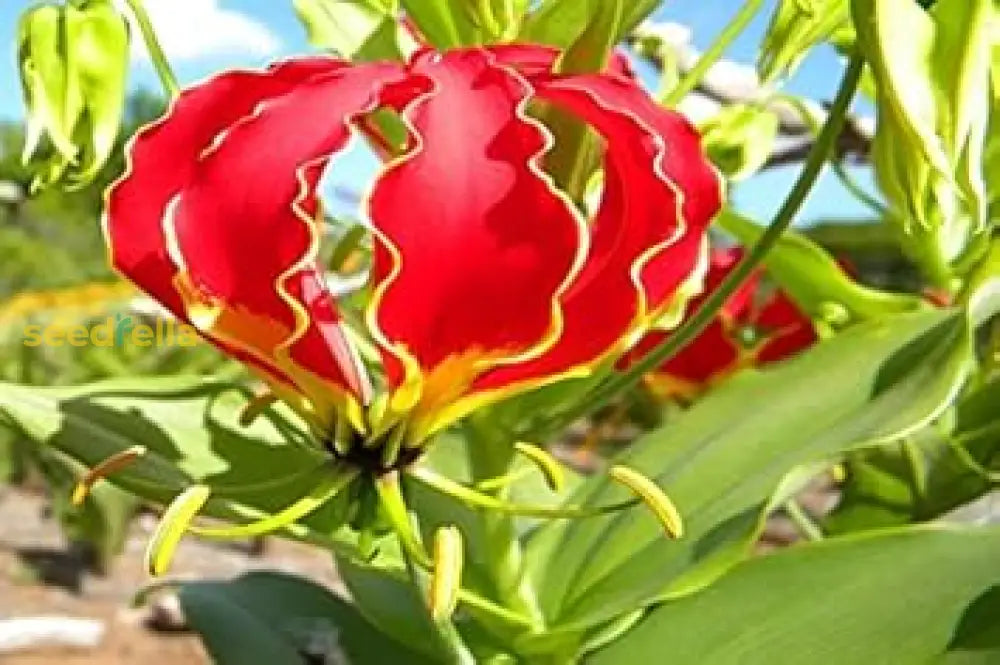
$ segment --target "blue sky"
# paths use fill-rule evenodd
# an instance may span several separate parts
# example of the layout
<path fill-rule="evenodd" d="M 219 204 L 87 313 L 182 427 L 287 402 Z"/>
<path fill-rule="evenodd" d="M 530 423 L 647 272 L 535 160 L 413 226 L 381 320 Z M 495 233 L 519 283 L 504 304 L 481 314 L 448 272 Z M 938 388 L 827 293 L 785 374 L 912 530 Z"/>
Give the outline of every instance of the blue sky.
<path fill-rule="evenodd" d="M 308 51 L 304 32 L 293 12 L 290 0 L 146 0 L 155 21 L 161 29 L 164 44 L 182 81 L 194 81 L 225 67 L 260 65 L 275 57 Z M 739 6 L 734 0 L 667 0 L 655 18 L 679 22 L 692 28 L 695 45 L 704 48 Z M 32 3 L 20 0 L 0 1 L 0 52 L 7 54 L 0 63 L 0 119 L 18 118 L 22 112 L 16 73 L 14 34 L 18 14 Z M 733 193 L 739 209 L 764 222 L 775 212 L 796 173 L 795 167 L 771 171 L 740 185 Z M 786 89 L 824 101 L 833 98 L 842 64 L 831 48 L 819 48 L 810 56 Z M 867 217 L 867 210 L 848 196 L 829 172 L 821 179 L 799 220 L 804 222 L 823 217 Z M 752 63 L 769 15 L 772 1 L 726 55 L 729 59 Z M 358 149 L 339 162 L 331 179 L 360 184 L 374 168 L 371 160 Z M 136 48 L 133 84 L 157 90 L 158 83 L 140 48 Z M 870 174 L 864 169 L 856 171 L 861 181 L 870 184 Z"/>

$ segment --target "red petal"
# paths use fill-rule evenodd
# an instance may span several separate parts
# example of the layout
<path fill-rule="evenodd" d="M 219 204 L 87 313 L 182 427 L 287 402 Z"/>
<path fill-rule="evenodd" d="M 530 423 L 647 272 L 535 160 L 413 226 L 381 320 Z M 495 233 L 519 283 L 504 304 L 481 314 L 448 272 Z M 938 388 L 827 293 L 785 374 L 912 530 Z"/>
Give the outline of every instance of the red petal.
<path fill-rule="evenodd" d="M 549 142 L 544 128 L 521 112 L 531 90 L 517 74 L 493 64 L 491 56 L 480 49 L 418 56 L 412 65 L 414 75 L 430 78 L 435 88 L 407 108 L 404 113 L 418 139 L 418 148 L 396 163 L 379 179 L 370 201 L 370 214 L 380 238 L 375 256 L 373 277 L 376 290 L 370 325 L 384 346 L 390 383 L 398 388 L 405 378 L 396 356 L 410 357 L 424 373 L 423 397 L 416 418 L 427 420 L 432 412 L 454 402 L 476 375 L 488 368 L 540 350 L 551 343 L 559 328 L 557 299 L 575 273 L 585 250 L 586 225 L 537 165 Z"/>
<path fill-rule="evenodd" d="M 663 364 L 653 375 L 666 375 L 695 386 L 703 386 L 713 379 L 730 371 L 738 364 L 740 357 L 740 349 L 730 337 L 728 331 L 721 321 L 715 319 L 701 334 L 677 355 Z M 629 361 L 637 360 L 668 339 L 671 334 L 657 331 L 646 335 L 643 339 L 629 354 Z"/>
<path fill-rule="evenodd" d="M 222 74 L 198 86 L 185 90 L 162 118 L 141 129 L 128 144 L 126 174 L 110 189 L 104 221 L 111 261 L 116 268 L 181 318 L 185 317 L 181 301 L 172 282 L 176 269 L 168 257 L 161 223 L 164 211 L 170 200 L 191 177 L 199 154 L 221 132 L 237 120 L 249 114 L 260 101 L 287 92 L 302 81 L 320 73 L 332 71 L 344 65 L 328 57 L 287 61 L 264 71 L 235 71 Z M 162 164 L 169 161 L 170 167 L 165 169 Z"/>
<path fill-rule="evenodd" d="M 706 277 L 704 295 L 692 303 L 692 310 L 704 300 L 707 295 L 715 291 L 729 274 L 744 257 L 746 251 L 741 247 L 731 247 L 729 248 L 715 248 L 711 251 L 709 269 Z M 726 301 L 719 313 L 731 322 L 743 322 L 750 313 L 753 307 L 753 301 L 760 286 L 761 270 L 757 269 L 751 275 Z"/>
<path fill-rule="evenodd" d="M 755 359 L 760 363 L 775 362 L 792 356 L 814 344 L 818 339 L 812 322 L 783 291 L 779 291 L 766 303 L 755 318 L 754 324 L 761 329 L 767 340 L 756 350 Z"/>
<path fill-rule="evenodd" d="M 721 204 L 720 181 L 702 151 L 697 133 L 680 116 L 656 106 L 638 86 L 622 78 L 591 75 L 535 80 L 539 97 L 583 118 L 604 136 L 607 143 L 604 196 L 593 227 L 592 249 L 582 273 L 564 299 L 565 329 L 558 343 L 542 357 L 516 366 L 497 369 L 477 383 L 479 389 L 495 389 L 515 383 L 548 381 L 576 373 L 586 373 L 593 364 L 622 351 L 629 338 L 669 306 L 683 283 L 696 271 L 704 250 L 706 227 Z"/>
<path fill-rule="evenodd" d="M 318 204 L 314 189 L 330 154 L 342 148 L 350 136 L 348 120 L 376 104 L 381 83 L 405 75 L 392 65 L 353 68 L 326 59 L 282 66 L 266 74 L 231 74 L 187 92 L 167 120 L 142 134 L 134 147 L 134 171 L 113 191 L 109 208 L 109 235 L 120 270 L 160 299 L 171 283 L 178 291 L 166 293 L 165 303 L 197 325 L 213 341 L 243 351 L 290 377 L 320 408 L 345 390 L 365 399 L 367 384 L 339 327 L 337 315 L 316 262 Z M 285 66 L 302 75 L 286 77 Z M 155 265 L 155 275 L 143 268 Z"/>

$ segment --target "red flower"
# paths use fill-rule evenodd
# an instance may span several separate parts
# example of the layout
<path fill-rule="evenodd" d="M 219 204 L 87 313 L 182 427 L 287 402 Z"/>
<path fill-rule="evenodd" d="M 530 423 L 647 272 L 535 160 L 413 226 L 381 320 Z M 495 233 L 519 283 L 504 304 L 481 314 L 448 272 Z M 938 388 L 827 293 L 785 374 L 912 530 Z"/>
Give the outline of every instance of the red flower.
<path fill-rule="evenodd" d="M 633 80 L 614 74 L 559 76 L 549 73 L 556 52 L 531 45 L 417 53 L 409 63 L 352 64 L 323 57 L 289 60 L 259 72 L 229 72 L 184 91 L 165 117 L 140 132 L 130 146 L 128 173 L 110 190 L 105 229 L 116 268 L 219 346 L 252 366 L 284 398 L 320 428 L 329 428 L 340 414 L 359 432 L 379 437 L 391 427 L 406 427 L 404 441 L 411 446 L 478 407 L 544 384 L 584 374 L 617 355 L 682 295 L 704 257 L 706 227 L 720 206 L 720 180 L 702 152 L 697 134 L 683 118 L 656 105 Z M 320 232 L 317 185 L 331 156 L 342 150 L 355 130 L 371 133 L 378 124 L 366 121 L 377 108 L 396 111 L 409 131 L 408 146 L 376 180 L 367 202 L 375 243 L 366 331 L 381 348 L 384 385 L 375 392 L 345 330 L 316 259 Z M 587 121 L 604 139 L 605 191 L 596 217 L 588 222 L 543 171 L 544 159 L 552 141 L 549 131 L 526 111 L 534 103 L 552 104 Z"/>
<path fill-rule="evenodd" d="M 680 352 L 647 377 L 647 383 L 656 393 L 666 397 L 676 396 L 684 398 L 694 397 L 708 385 L 729 375 L 741 367 L 771 363 L 790 357 L 816 342 L 817 336 L 812 322 L 782 290 L 774 291 L 761 303 L 760 275 L 759 271 L 728 299 L 718 315 L 701 334 Z M 744 255 L 741 248 L 713 249 L 706 284 L 706 294 L 716 289 Z M 670 333 L 655 331 L 647 334 L 622 362 L 623 366 L 644 355 L 667 339 Z M 691 302 L 691 311 L 701 305 L 704 295 Z"/>

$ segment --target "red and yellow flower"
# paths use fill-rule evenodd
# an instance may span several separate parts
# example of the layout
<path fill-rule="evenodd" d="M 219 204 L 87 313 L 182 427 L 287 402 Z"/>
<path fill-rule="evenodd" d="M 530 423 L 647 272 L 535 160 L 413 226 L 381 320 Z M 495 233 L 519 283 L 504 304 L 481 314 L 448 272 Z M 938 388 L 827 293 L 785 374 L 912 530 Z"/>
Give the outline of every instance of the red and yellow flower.
<path fill-rule="evenodd" d="M 717 315 L 702 333 L 676 355 L 646 377 L 646 383 L 654 393 L 663 397 L 693 398 L 711 384 L 720 381 L 743 367 L 763 365 L 785 359 L 817 342 L 817 334 L 812 321 L 783 290 L 777 289 L 765 293 L 761 283 L 761 272 L 757 271 L 727 300 Z M 692 301 L 691 308 L 696 309 L 707 295 L 716 289 L 744 256 L 741 247 L 712 250 L 705 286 L 705 294 Z M 626 365 L 660 345 L 670 336 L 669 332 L 655 331 L 647 334 L 621 362 Z"/>
<path fill-rule="evenodd" d="M 390 431 L 410 448 L 479 407 L 552 382 L 589 373 L 616 358 L 700 283 L 706 260 L 706 228 L 721 205 L 721 181 L 703 153 L 697 133 L 681 116 L 660 107 L 630 78 L 621 74 L 553 75 L 554 51 L 529 45 L 417 53 L 408 63 L 351 64 L 324 56 L 287 60 L 262 71 L 230 71 L 183 92 L 163 118 L 142 130 L 130 144 L 128 173 L 109 192 L 105 225 L 113 263 L 118 270 L 225 351 L 246 362 L 321 432 L 349 422 L 354 437 L 384 437 Z M 328 164 L 356 132 L 386 144 L 372 115 L 387 110 L 397 114 L 409 136 L 375 181 L 365 202 L 375 243 L 365 333 L 382 354 L 379 369 L 363 365 L 317 261 L 322 226 L 317 186 Z M 539 106 L 555 106 L 587 122 L 603 140 L 603 195 L 593 219 L 587 219 L 544 171 L 553 136 L 533 112 Z"/>

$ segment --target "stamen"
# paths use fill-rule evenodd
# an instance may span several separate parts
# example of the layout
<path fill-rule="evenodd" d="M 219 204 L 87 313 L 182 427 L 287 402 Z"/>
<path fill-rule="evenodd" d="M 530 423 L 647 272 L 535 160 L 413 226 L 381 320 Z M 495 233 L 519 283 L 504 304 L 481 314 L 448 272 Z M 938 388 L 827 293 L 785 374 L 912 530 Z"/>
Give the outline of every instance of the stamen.
<path fill-rule="evenodd" d="M 332 470 L 327 466 L 319 470 L 323 477 L 309 493 L 278 513 L 268 515 L 257 521 L 242 525 L 218 527 L 200 527 L 192 524 L 194 519 L 208 501 L 211 489 L 204 485 L 193 485 L 176 497 L 164 513 L 149 543 L 146 554 L 147 568 L 153 576 L 162 575 L 168 568 L 178 545 L 185 532 L 212 539 L 231 539 L 255 537 L 291 527 L 329 501 L 354 480 L 360 471 L 352 467 L 342 467 Z"/>
<path fill-rule="evenodd" d="M 395 532 L 402 548 L 417 564 L 424 568 L 429 569 L 433 568 L 433 563 L 427 553 L 418 533 L 413 527 L 407 505 L 403 496 L 398 472 L 393 471 L 383 475 L 376 480 L 375 485 L 381 505 Z"/>
<path fill-rule="evenodd" d="M 97 482 L 130 465 L 137 459 L 145 455 L 147 451 L 146 446 L 136 445 L 110 456 L 88 471 L 78 482 L 73 491 L 71 498 L 72 505 L 79 506 L 83 504 L 93 487 Z"/>
<path fill-rule="evenodd" d="M 145 558 L 147 569 L 152 576 L 161 576 L 168 570 L 179 542 L 192 521 L 208 500 L 210 495 L 210 489 L 203 485 L 195 485 L 186 489 L 172 501 L 159 522 L 147 547 Z"/>
<path fill-rule="evenodd" d="M 301 520 L 328 502 L 355 479 L 360 471 L 352 467 L 344 467 L 332 473 L 327 468 L 322 479 L 308 494 L 281 511 L 257 521 L 242 525 L 219 527 L 201 527 L 193 525 L 189 527 L 190 532 L 201 537 L 213 539 L 230 539 L 247 538 L 265 535 L 282 529 Z"/>
<path fill-rule="evenodd" d="M 435 534 L 434 543 L 433 563 L 430 582 L 428 603 L 432 619 L 438 623 L 448 621 L 454 612 L 458 602 L 461 585 L 464 560 L 463 539 L 460 531 L 454 526 L 446 526 L 438 529 Z"/>
<path fill-rule="evenodd" d="M 514 472 L 486 479 L 479 481 L 474 484 L 474 489 L 479 492 L 488 493 L 503 489 L 509 487 L 535 473 L 534 467 L 523 467 Z"/>
<path fill-rule="evenodd" d="M 679 512 L 674 504 L 664 491 L 651 480 L 638 472 L 628 467 L 617 465 L 609 470 L 608 475 L 613 479 L 626 487 L 639 497 L 653 513 L 662 526 L 669 537 L 676 539 L 683 536 L 683 523 Z"/>
<path fill-rule="evenodd" d="M 240 426 L 246 428 L 251 426 L 261 414 L 278 401 L 278 398 L 273 392 L 267 391 L 250 399 L 243 407 L 239 415 L 238 420 Z"/>
<path fill-rule="evenodd" d="M 533 463 L 543 475 L 547 484 L 552 491 L 557 493 L 561 492 L 565 485 L 565 477 L 562 465 L 542 447 L 524 442 L 517 442 L 514 446 L 515 450 Z"/>
<path fill-rule="evenodd" d="M 554 507 L 530 504 L 513 504 L 480 492 L 449 479 L 423 467 L 415 467 L 408 470 L 409 475 L 435 490 L 448 495 L 470 506 L 487 509 L 506 514 L 545 519 L 568 519 L 594 517 L 620 511 L 638 505 L 641 501 L 634 499 L 597 507 L 575 506 Z"/>

